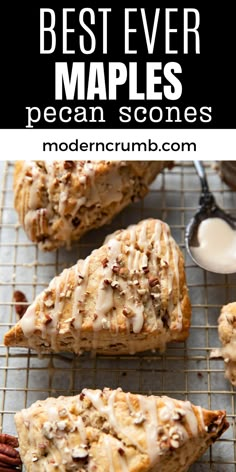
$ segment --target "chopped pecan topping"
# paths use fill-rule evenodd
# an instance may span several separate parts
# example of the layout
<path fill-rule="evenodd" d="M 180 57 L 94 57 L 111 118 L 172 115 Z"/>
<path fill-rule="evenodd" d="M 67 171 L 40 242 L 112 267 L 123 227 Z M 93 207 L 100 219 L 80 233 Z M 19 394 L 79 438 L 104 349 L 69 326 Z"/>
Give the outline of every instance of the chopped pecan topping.
<path fill-rule="evenodd" d="M 159 278 L 157 277 L 150 277 L 149 279 L 149 283 L 150 287 L 153 287 L 159 284 Z"/>
<path fill-rule="evenodd" d="M 163 268 L 168 268 L 169 266 L 168 262 L 165 260 L 161 260 L 160 266 Z"/>
<path fill-rule="evenodd" d="M 16 314 L 19 316 L 20 320 L 26 311 L 29 305 L 28 301 L 24 293 L 18 290 L 16 290 L 13 295 L 13 299 L 15 303 L 15 308 Z"/>
<path fill-rule="evenodd" d="M 51 308 L 54 306 L 54 303 L 52 299 L 46 299 L 48 300 L 44 300 L 44 303 L 46 307 Z"/>
<path fill-rule="evenodd" d="M 118 265 L 113 265 L 112 270 L 114 273 L 119 273 L 120 271 L 120 266 Z"/>
<path fill-rule="evenodd" d="M 28 169 L 25 174 L 27 177 L 32 177 L 32 172 Z"/>
<path fill-rule="evenodd" d="M 71 173 L 69 172 L 66 173 L 66 174 L 62 176 L 61 181 L 66 184 L 68 183 L 71 177 Z"/>
<path fill-rule="evenodd" d="M 73 161 L 64 161 L 64 169 L 69 170 L 73 169 L 75 165 L 75 162 Z"/>
<path fill-rule="evenodd" d="M 112 281 L 111 286 L 112 288 L 117 289 L 119 288 L 119 283 L 116 281 Z"/>
<path fill-rule="evenodd" d="M 126 316 L 128 318 L 132 318 L 134 315 L 133 311 L 126 307 L 123 309 L 123 313 L 125 317 Z"/>
<path fill-rule="evenodd" d="M 142 296 L 146 294 L 147 292 L 148 291 L 144 288 L 140 288 L 142 289 L 137 289 L 138 294 Z"/>
<path fill-rule="evenodd" d="M 180 441 L 179 443 L 178 439 L 170 439 L 170 446 L 175 449 L 175 448 L 179 448 L 180 446 Z"/>
<path fill-rule="evenodd" d="M 135 415 L 134 424 L 139 425 L 143 423 L 146 419 L 144 415 L 140 412 Z"/>
<path fill-rule="evenodd" d="M 108 279 L 104 279 L 103 283 L 106 287 L 107 286 L 111 285 L 112 281 Z"/>
<path fill-rule="evenodd" d="M 75 447 L 77 448 L 72 449 L 72 457 L 75 461 L 78 460 L 83 460 L 87 459 L 88 455 L 88 451 L 84 448 L 80 447 Z"/>
<path fill-rule="evenodd" d="M 49 324 L 52 320 L 52 318 L 47 312 L 45 315 L 45 325 Z"/>
<path fill-rule="evenodd" d="M 80 225 L 81 221 L 78 217 L 74 217 L 72 220 L 72 223 L 74 227 L 78 227 Z"/>
<path fill-rule="evenodd" d="M 109 260 L 106 258 L 105 258 L 101 261 L 103 268 L 107 267 Z"/>
<path fill-rule="evenodd" d="M 175 408 L 172 419 L 175 421 L 181 421 L 186 414 L 184 410 L 180 408 Z"/>
<path fill-rule="evenodd" d="M 127 279 L 129 274 L 129 272 L 127 268 L 124 267 L 120 268 L 119 273 L 119 274 L 122 278 Z"/>
<path fill-rule="evenodd" d="M 118 452 L 122 457 L 125 453 L 124 448 L 123 450 L 120 446 L 120 448 L 118 448 Z"/>

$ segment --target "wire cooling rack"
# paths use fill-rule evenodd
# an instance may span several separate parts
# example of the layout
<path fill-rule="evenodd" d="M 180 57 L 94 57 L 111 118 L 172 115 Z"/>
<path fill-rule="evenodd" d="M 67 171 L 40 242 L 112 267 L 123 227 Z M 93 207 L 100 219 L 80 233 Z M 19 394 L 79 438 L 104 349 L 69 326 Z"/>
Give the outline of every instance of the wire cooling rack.
<path fill-rule="evenodd" d="M 235 390 L 224 378 L 224 366 L 222 361 L 209 359 L 211 349 L 219 345 L 217 330 L 217 318 L 222 305 L 236 299 L 236 274 L 227 276 L 212 274 L 196 267 L 185 253 L 187 278 L 193 309 L 190 335 L 186 343 L 178 343 L 169 346 L 164 355 L 149 352 L 132 356 L 112 357 L 99 356 L 92 358 L 90 354 L 85 354 L 80 357 L 69 355 L 46 355 L 41 360 L 36 354 L 25 349 L 5 348 L 2 343 L 3 335 L 16 320 L 13 298 L 14 290 L 21 290 L 27 296 L 29 303 L 47 285 L 51 278 L 64 268 L 74 264 L 76 260 L 89 254 L 92 249 L 99 246 L 108 233 L 148 217 L 161 218 L 170 224 L 172 233 L 184 252 L 184 237 L 185 225 L 197 207 L 200 189 L 198 180 L 192 163 L 178 161 L 172 171 L 166 171 L 158 177 L 151 187 L 151 191 L 143 201 L 131 205 L 113 220 L 111 224 L 90 233 L 69 251 L 61 249 L 53 253 L 41 253 L 35 244 L 31 243 L 18 223 L 17 215 L 13 208 L 12 182 L 14 163 L 0 161 L 0 427 L 5 433 L 15 434 L 14 419 L 15 411 L 28 406 L 34 401 L 52 396 L 75 394 L 85 387 L 96 388 L 107 386 L 112 388 L 121 387 L 125 390 L 142 393 L 165 394 L 181 399 L 187 399 L 206 408 L 223 408 L 227 410 L 228 420 L 231 426 L 221 439 L 191 468 L 191 472 L 231 472 L 236 470 Z M 227 210 L 236 209 L 236 192 L 232 192 L 220 179 L 212 163 L 205 163 L 210 186 L 219 204 Z"/>

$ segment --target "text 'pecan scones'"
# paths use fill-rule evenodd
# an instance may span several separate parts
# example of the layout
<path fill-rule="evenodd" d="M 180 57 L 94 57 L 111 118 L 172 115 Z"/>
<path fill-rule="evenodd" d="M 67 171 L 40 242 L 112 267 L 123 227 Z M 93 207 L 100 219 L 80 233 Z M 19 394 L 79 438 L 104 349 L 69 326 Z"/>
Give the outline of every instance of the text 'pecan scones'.
<path fill-rule="evenodd" d="M 33 348 L 39 351 L 73 351 L 78 353 L 84 350 L 95 350 L 99 353 L 110 354 L 122 354 L 158 348 L 164 349 L 167 342 L 174 341 L 183 341 L 188 335 L 191 311 L 185 277 L 183 255 L 170 233 L 169 225 L 159 220 L 149 219 L 114 233 L 107 238 L 104 245 L 90 254 L 85 260 L 79 260 L 75 266 L 65 270 L 51 281 L 49 287 L 40 294 L 21 319 L 5 336 L 5 345 L 10 346 L 24 346 Z"/>
<path fill-rule="evenodd" d="M 20 453 L 27 472 L 51 472 L 57 470 L 64 472 L 80 471 L 85 472 L 186 472 L 191 464 L 201 456 L 205 451 L 229 426 L 226 420 L 224 411 L 218 410 L 214 411 L 206 410 L 187 401 L 176 400 L 166 397 L 147 396 L 124 393 L 121 389 L 113 390 L 94 390 L 84 389 L 80 395 L 73 397 L 48 398 L 44 401 L 38 401 L 29 408 L 16 414 L 15 421 L 19 437 Z"/>
<path fill-rule="evenodd" d="M 14 203 L 21 223 L 30 239 L 34 242 L 39 243 L 39 247 L 44 250 L 52 250 L 65 245 L 70 246 L 71 242 L 78 239 L 89 230 L 99 227 L 105 224 L 134 199 L 144 197 L 148 190 L 148 186 L 163 169 L 172 165 L 169 161 L 122 161 L 116 162 L 102 161 L 20 161 L 15 165 L 14 186 Z"/>

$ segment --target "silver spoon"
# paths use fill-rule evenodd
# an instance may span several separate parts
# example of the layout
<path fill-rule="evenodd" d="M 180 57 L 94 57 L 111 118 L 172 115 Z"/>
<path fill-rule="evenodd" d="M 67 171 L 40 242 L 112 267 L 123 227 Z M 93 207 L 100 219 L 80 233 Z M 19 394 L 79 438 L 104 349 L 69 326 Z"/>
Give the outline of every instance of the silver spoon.
<path fill-rule="evenodd" d="M 193 254 L 191 249 L 195 247 L 199 247 L 198 232 L 200 223 L 205 220 L 209 218 L 219 218 L 223 220 L 234 230 L 236 230 L 236 218 L 227 213 L 223 210 L 216 204 L 215 199 L 212 193 L 210 192 L 204 168 L 201 161 L 194 161 L 195 168 L 200 179 L 202 191 L 199 202 L 199 207 L 196 213 L 190 221 L 186 228 L 185 239 L 185 244 L 188 252 L 191 257 L 196 264 L 205 269 L 212 272 L 223 273 L 229 273 L 236 272 L 236 264 L 235 266 L 235 270 L 228 271 L 227 269 L 217 270 L 213 270 L 207 262 L 203 264 L 202 260 L 199 262 Z"/>

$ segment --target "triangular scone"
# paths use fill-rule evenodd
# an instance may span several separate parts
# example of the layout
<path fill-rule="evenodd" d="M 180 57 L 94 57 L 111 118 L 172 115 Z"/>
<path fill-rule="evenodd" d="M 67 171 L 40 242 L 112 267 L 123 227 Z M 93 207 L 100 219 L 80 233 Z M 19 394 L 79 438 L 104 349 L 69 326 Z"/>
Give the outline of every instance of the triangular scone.
<path fill-rule="evenodd" d="M 77 353 L 86 350 L 95 350 L 99 353 L 110 354 L 122 354 L 159 348 L 164 349 L 167 342 L 185 340 L 188 334 L 191 310 L 185 278 L 183 255 L 170 233 L 169 225 L 159 220 L 149 219 L 115 233 L 107 238 L 104 245 L 90 254 L 85 260 L 79 260 L 75 266 L 65 270 L 57 277 L 52 280 L 48 288 L 41 293 L 27 310 L 23 317 L 5 336 L 5 345 L 10 346 L 23 346 L 46 352 L 73 351 Z"/>
<path fill-rule="evenodd" d="M 52 250 L 65 245 L 70 246 L 71 242 L 78 239 L 89 230 L 99 227 L 105 224 L 134 199 L 143 198 L 148 191 L 148 186 L 164 168 L 173 166 L 171 161 L 50 161 L 18 161 L 15 166 L 14 185 L 14 203 L 21 223 L 30 239 L 39 244 L 40 249 L 47 250 Z"/>
<path fill-rule="evenodd" d="M 218 322 L 218 327 L 219 337 L 222 343 L 222 348 L 214 349 L 211 354 L 211 358 L 215 358 L 219 357 L 224 359 L 225 363 L 225 377 L 236 387 L 236 302 L 232 302 L 222 307 L 221 313 Z"/>
<path fill-rule="evenodd" d="M 81 394 L 73 397 L 48 398 L 44 401 L 38 401 L 29 408 L 21 411 L 15 415 L 15 422 L 19 438 L 20 454 L 27 472 L 55 471 L 68 472 L 72 471 L 91 472 L 186 472 L 191 464 L 199 458 L 206 450 L 229 426 L 226 420 L 225 411 L 210 411 L 194 405 L 187 401 L 174 400 L 168 397 L 147 396 L 124 393 L 120 388 L 113 391 L 109 389 L 99 390 L 84 389 Z"/>

